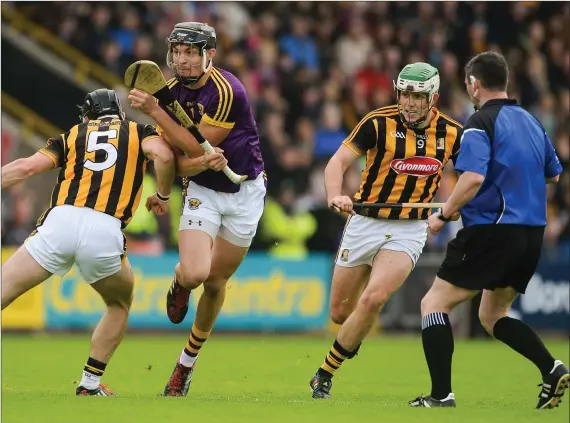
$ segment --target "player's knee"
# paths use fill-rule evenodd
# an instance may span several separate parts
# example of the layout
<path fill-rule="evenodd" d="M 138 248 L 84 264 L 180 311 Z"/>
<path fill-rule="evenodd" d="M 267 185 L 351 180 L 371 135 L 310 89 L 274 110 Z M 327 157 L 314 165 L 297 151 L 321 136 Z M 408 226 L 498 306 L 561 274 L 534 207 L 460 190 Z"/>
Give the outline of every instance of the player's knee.
<path fill-rule="evenodd" d="M 438 308 L 436 307 L 435 306 L 435 302 L 432 294 L 428 291 L 424 297 L 422 298 L 420 307 L 422 316 L 425 316 L 433 312 Z"/>
<path fill-rule="evenodd" d="M 361 307 L 363 307 L 367 312 L 371 313 L 375 313 L 379 312 L 384 305 L 388 301 L 390 297 L 389 293 L 383 290 L 371 290 L 369 291 L 365 290 L 361 297 L 359 301 Z"/>
<path fill-rule="evenodd" d="M 507 315 L 506 311 L 498 310 L 491 310 L 481 307 L 479 310 L 478 316 L 481 324 L 487 332 L 491 335 L 493 335 L 494 326 L 498 320 Z"/>
<path fill-rule="evenodd" d="M 133 301 L 133 294 L 131 290 L 130 294 L 126 294 L 118 299 L 117 304 L 118 306 L 127 311 L 129 311 Z"/>
<path fill-rule="evenodd" d="M 129 312 L 133 299 L 133 292 L 132 287 L 126 286 L 119 288 L 110 295 L 108 294 L 103 297 L 104 301 L 108 307 L 119 308 Z"/>
<path fill-rule="evenodd" d="M 195 267 L 185 266 L 183 263 L 180 267 L 180 271 L 179 278 L 178 282 L 184 287 L 191 290 L 196 288 L 206 281 L 208 277 L 209 273 L 209 268 L 204 266 L 200 267 Z"/>
<path fill-rule="evenodd" d="M 219 280 L 211 281 L 208 277 L 208 279 L 204 285 L 204 294 L 209 297 L 216 298 L 225 293 L 226 285 L 226 280 Z"/>
<path fill-rule="evenodd" d="M 350 314 L 345 308 L 338 306 L 336 307 L 332 306 L 330 312 L 331 320 L 336 324 L 343 324 L 346 320 Z"/>

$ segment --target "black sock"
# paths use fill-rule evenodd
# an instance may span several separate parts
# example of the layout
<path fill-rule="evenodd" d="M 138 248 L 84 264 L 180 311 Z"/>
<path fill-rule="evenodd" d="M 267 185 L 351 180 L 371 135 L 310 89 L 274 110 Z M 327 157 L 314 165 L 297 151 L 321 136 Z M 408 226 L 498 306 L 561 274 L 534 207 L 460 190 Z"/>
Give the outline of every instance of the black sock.
<path fill-rule="evenodd" d="M 453 335 L 448 315 L 441 312 L 435 312 L 422 317 L 422 338 L 424 351 L 429 370 L 432 383 L 431 397 L 440 400 L 445 398 L 452 392 L 451 387 L 451 377 L 452 357 L 454 350 L 454 342 Z"/>
<path fill-rule="evenodd" d="M 508 317 L 503 317 L 496 322 L 493 328 L 493 333 L 494 337 L 504 343 L 517 352 L 535 364 L 541 372 L 543 376 L 547 374 L 552 370 L 555 360 L 535 332 L 527 325 L 519 320 Z"/>
<path fill-rule="evenodd" d="M 91 357 L 89 357 L 87 362 L 85 366 L 84 367 L 84 372 L 86 372 L 94 375 L 100 377 L 104 374 L 106 367 L 107 364 L 96 360 Z"/>
<path fill-rule="evenodd" d="M 362 343 L 363 342 L 359 343 L 357 347 L 355 348 L 353 352 L 352 351 L 353 356 L 349 358 L 355 358 L 353 357 L 357 356 L 362 344 Z"/>

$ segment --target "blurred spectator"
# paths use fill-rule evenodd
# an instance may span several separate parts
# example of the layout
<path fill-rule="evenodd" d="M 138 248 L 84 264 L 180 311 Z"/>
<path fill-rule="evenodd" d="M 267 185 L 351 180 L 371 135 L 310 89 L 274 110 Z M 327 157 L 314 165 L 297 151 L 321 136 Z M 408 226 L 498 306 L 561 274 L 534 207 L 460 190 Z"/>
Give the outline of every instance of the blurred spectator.
<path fill-rule="evenodd" d="M 16 185 L 10 189 L 7 198 L 3 194 L 2 209 L 2 246 L 17 246 L 21 245 L 35 228 L 35 220 L 33 215 L 35 207 L 35 196 L 33 191 L 24 185 Z"/>
<path fill-rule="evenodd" d="M 372 39 L 368 34 L 364 23 L 361 19 L 356 19 L 349 24 L 348 33 L 340 37 L 337 43 L 337 60 L 342 71 L 349 77 L 355 74 L 365 63 L 368 56 L 372 53 L 373 47 Z"/>
<path fill-rule="evenodd" d="M 302 259 L 306 257 L 308 253 L 306 242 L 315 232 L 317 225 L 316 219 L 307 211 L 295 211 L 296 192 L 292 184 L 284 181 L 281 185 L 279 194 L 277 200 L 270 197 L 266 200 L 265 208 L 260 226 L 261 236 L 270 241 L 269 253 L 277 258 L 288 259 Z"/>
<path fill-rule="evenodd" d="M 312 71 L 317 71 L 319 64 L 319 57 L 315 42 L 309 34 L 309 20 L 304 16 L 296 15 L 292 17 L 291 32 L 283 35 L 280 41 L 280 46 L 294 61 L 297 64 L 305 67 Z"/>
<path fill-rule="evenodd" d="M 342 128 L 342 113 L 338 103 L 326 102 L 323 107 L 320 125 L 315 135 L 315 157 L 318 159 L 332 156 L 342 143 L 342 141 L 346 138 L 347 134 Z"/>
<path fill-rule="evenodd" d="M 98 4 L 95 9 L 92 15 L 92 19 L 88 19 L 84 29 L 83 44 L 90 47 L 83 52 L 88 56 L 94 60 L 99 61 L 102 57 L 101 53 L 104 44 L 109 40 L 110 32 L 111 11 L 105 4 Z"/>
<path fill-rule="evenodd" d="M 119 46 L 124 55 L 132 55 L 136 39 L 139 34 L 140 19 L 138 15 L 134 10 L 129 8 L 123 11 L 120 25 L 111 31 L 111 37 Z"/>

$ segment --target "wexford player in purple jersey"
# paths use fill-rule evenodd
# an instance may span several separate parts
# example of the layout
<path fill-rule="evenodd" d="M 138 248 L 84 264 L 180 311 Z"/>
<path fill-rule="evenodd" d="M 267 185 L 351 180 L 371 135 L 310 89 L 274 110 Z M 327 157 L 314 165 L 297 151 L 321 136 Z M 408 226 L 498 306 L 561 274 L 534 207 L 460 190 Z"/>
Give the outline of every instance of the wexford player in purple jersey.
<path fill-rule="evenodd" d="M 164 392 L 165 396 L 183 396 L 187 394 L 200 348 L 209 336 L 224 302 L 227 281 L 238 268 L 248 251 L 263 212 L 266 187 L 263 161 L 261 156 L 258 131 L 245 88 L 234 75 L 213 65 L 216 52 L 216 34 L 214 28 L 206 24 L 194 22 L 177 23 L 167 40 L 167 63 L 176 76 L 168 82 L 169 88 L 208 141 L 219 148 L 216 157 L 207 156 L 190 133 L 150 95 L 133 89 L 129 98 L 133 107 L 147 113 L 157 124 L 160 133 L 175 149 L 185 153 L 177 158 L 178 175 L 185 176 L 184 205 L 179 228 L 179 242 L 180 262 L 176 267 L 174 280 L 167 296 L 167 313 L 170 320 L 177 324 L 182 322 L 188 310 L 190 292 L 204 283 L 204 291 L 199 301 L 190 337 L 178 360 Z M 240 185 L 233 184 L 220 170 L 226 163 L 238 174 L 247 175 L 247 180 Z"/>

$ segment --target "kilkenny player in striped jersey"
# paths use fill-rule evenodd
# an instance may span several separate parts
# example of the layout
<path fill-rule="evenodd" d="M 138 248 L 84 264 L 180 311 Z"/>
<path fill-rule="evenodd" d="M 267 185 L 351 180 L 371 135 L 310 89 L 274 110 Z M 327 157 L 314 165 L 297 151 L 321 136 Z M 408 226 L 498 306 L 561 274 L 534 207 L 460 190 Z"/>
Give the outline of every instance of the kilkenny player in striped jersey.
<path fill-rule="evenodd" d="M 126 256 L 126 245 L 122 230 L 130 221 L 139 204 L 145 167 L 149 160 L 154 161 L 158 187 L 157 197 L 163 200 L 152 204 L 152 210 L 161 215 L 168 211 L 168 199 L 175 174 L 174 157 L 169 145 L 159 136 L 153 127 L 126 120 L 116 93 L 106 89 L 99 89 L 86 95 L 81 111 L 81 122 L 65 133 L 49 139 L 46 146 L 30 157 L 16 160 L 2 167 L 2 190 L 35 175 L 59 167 L 60 171 L 49 207 L 39 220 L 37 228 L 25 242 L 2 266 L 2 310 L 16 299 L 54 274 L 63 277 L 76 264 L 85 281 L 99 293 L 108 307 L 93 335 L 90 354 L 76 391 L 76 395 L 91 395 L 106 396 L 114 394 L 99 382 L 113 353 L 120 343 L 127 325 L 128 312 L 131 304 L 134 282 L 133 272 Z"/>
<path fill-rule="evenodd" d="M 426 242 L 428 209 L 419 210 L 410 208 L 376 209 L 363 207 L 353 211 L 353 199 L 341 193 L 344 171 L 360 156 L 365 155 L 366 163 L 358 193 L 354 196 L 354 201 L 364 204 L 383 203 L 430 203 L 438 190 L 444 166 L 450 159 L 455 160 L 459 152 L 462 126 L 435 108 L 439 95 L 440 78 L 437 69 L 426 63 L 415 63 L 404 67 L 395 84 L 398 104 L 376 110 L 365 116 L 343 143 L 325 169 L 325 182 L 329 207 L 349 214 L 335 263 L 331 295 L 331 314 L 333 321 L 342 325 L 333 346 L 310 383 L 313 398 L 329 398 L 333 376 L 345 359 L 354 357 L 380 311 L 389 298 L 403 283 L 416 264 Z"/>

